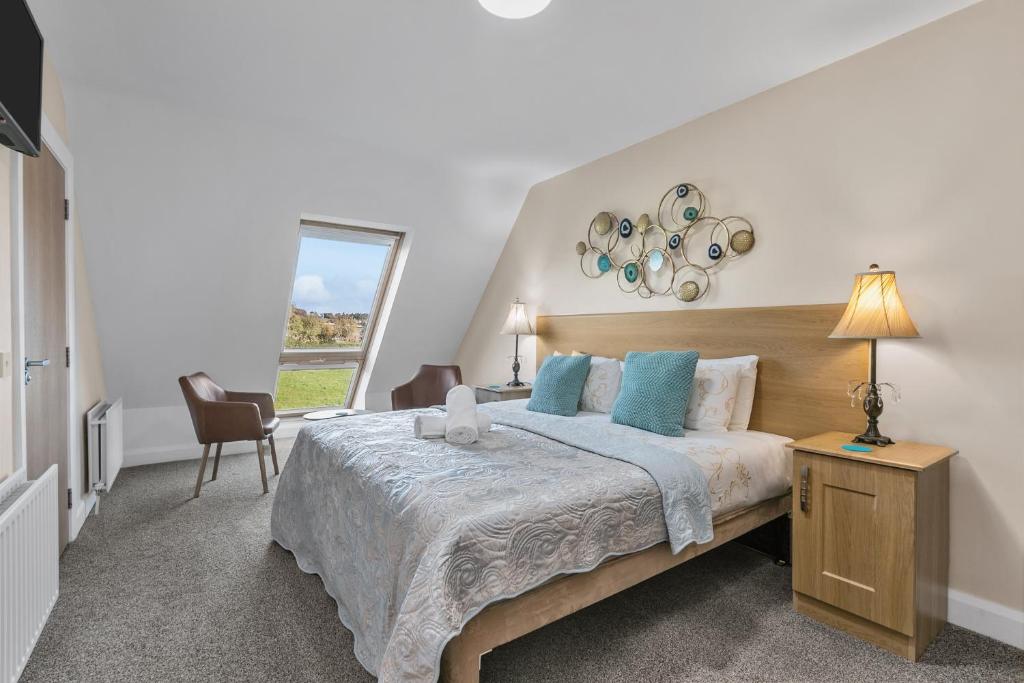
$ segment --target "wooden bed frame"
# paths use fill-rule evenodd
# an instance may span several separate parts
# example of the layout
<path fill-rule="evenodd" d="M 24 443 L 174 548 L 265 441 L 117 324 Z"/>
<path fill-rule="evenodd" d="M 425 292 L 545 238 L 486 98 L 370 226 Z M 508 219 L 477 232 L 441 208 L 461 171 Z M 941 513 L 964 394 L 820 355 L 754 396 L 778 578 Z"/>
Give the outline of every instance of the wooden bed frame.
<path fill-rule="evenodd" d="M 749 429 L 802 438 L 829 430 L 856 431 L 864 425 L 861 410 L 851 406 L 845 391 L 847 381 L 867 376 L 866 341 L 827 339 L 846 304 L 538 317 L 537 362 L 554 351 L 568 353 L 573 350 L 622 359 L 629 350 L 698 350 L 705 359 L 753 354 L 759 355 L 757 386 Z M 691 545 L 674 556 L 666 543 L 606 561 L 590 572 L 561 576 L 515 598 L 490 605 L 475 616 L 447 646 L 442 657 L 441 680 L 450 683 L 478 683 L 481 657 L 491 650 L 659 574 L 784 515 L 791 511 L 791 498 L 788 494 L 714 519 L 714 538 L 710 543 Z"/>

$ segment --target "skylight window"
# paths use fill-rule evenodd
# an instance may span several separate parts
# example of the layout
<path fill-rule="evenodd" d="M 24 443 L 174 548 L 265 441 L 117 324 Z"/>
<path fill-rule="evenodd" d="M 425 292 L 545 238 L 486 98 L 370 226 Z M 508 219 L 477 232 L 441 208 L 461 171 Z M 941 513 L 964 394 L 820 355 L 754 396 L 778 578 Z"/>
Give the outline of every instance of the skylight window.
<path fill-rule="evenodd" d="M 300 227 L 300 242 L 289 312 L 283 340 L 275 399 L 276 410 L 284 412 L 302 412 L 315 408 L 349 407 L 377 327 L 382 301 L 391 279 L 402 238 L 399 232 L 304 221 Z"/>

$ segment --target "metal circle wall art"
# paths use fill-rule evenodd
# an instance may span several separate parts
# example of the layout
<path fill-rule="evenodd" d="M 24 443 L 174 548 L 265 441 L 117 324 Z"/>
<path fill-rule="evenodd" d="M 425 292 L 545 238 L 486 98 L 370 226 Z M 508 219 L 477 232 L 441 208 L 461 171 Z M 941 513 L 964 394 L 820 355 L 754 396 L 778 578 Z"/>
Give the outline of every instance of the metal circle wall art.
<path fill-rule="evenodd" d="M 701 291 L 695 281 L 687 280 L 680 285 L 678 293 L 678 298 L 685 302 L 691 302 L 697 299 Z"/>
<path fill-rule="evenodd" d="M 710 289 L 712 273 L 731 261 L 751 251 L 756 243 L 753 225 L 745 218 L 734 216 L 720 218 L 709 215 L 709 204 L 703 192 L 692 183 L 680 183 L 668 189 L 662 197 L 655 218 L 645 212 L 634 221 L 628 218 L 619 219 L 613 212 L 601 211 L 591 221 L 586 241 L 577 242 L 576 249 L 583 275 L 595 279 L 613 271 L 621 291 L 649 298 L 655 295 L 670 295 L 685 303 L 699 301 Z"/>

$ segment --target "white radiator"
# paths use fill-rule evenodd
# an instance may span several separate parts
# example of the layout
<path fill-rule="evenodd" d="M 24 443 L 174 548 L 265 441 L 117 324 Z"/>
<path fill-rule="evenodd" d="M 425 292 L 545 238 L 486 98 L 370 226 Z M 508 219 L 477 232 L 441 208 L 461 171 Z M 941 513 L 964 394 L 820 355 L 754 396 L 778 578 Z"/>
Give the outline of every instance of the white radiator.
<path fill-rule="evenodd" d="M 0 503 L 0 635 L 0 680 L 7 682 L 17 681 L 34 647 L 58 595 L 59 577 L 57 465 L 52 465 L 39 479 L 28 483 L 20 493 L 16 492 L 7 500 Z"/>
<path fill-rule="evenodd" d="M 88 440 L 87 445 L 90 480 L 92 489 L 99 492 L 110 490 L 118 474 L 123 462 L 123 416 L 122 399 L 117 399 L 113 403 L 103 402 L 98 403 L 87 413 L 88 427 Z"/>

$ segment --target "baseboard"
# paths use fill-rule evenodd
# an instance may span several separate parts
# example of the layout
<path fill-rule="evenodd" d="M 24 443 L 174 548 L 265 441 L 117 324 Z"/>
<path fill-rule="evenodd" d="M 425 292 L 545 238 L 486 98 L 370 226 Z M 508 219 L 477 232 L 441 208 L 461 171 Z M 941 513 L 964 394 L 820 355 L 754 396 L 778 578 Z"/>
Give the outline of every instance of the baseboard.
<path fill-rule="evenodd" d="M 950 589 L 948 593 L 948 615 L 947 620 L 951 623 L 1019 648 L 1024 649 L 1024 612 L 956 590 Z"/>
<path fill-rule="evenodd" d="M 199 459 L 202 455 L 203 447 L 193 442 L 189 443 L 155 447 L 131 449 L 125 452 L 123 467 L 130 467 Z M 225 455 L 255 453 L 256 449 L 254 442 L 237 442 L 225 444 L 221 453 Z M 295 436 L 282 426 L 275 435 L 275 441 L 279 446 L 290 441 Z"/>
<path fill-rule="evenodd" d="M 87 494 L 83 495 L 74 508 L 69 533 L 69 541 L 74 541 L 78 536 L 89 514 L 93 509 L 97 501 L 97 495 L 95 491 L 91 491 Z"/>

